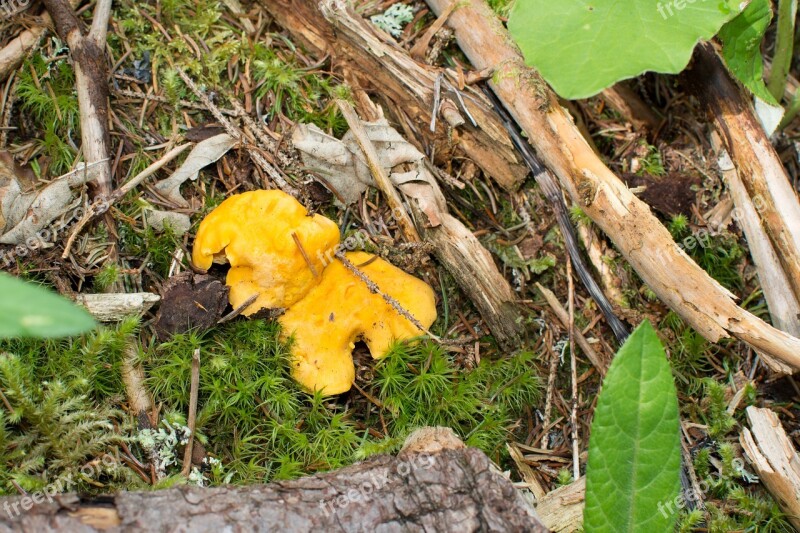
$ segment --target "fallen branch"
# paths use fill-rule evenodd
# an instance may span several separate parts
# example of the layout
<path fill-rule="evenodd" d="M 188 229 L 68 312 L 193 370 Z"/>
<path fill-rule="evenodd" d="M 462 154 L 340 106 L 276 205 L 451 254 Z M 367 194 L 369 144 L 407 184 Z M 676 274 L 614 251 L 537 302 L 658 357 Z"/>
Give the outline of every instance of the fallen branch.
<path fill-rule="evenodd" d="M 206 489 L 186 486 L 151 492 L 124 492 L 95 501 L 80 499 L 74 494 L 47 497 L 37 493 L 39 504 L 33 496 L 3 497 L 0 506 L 8 511 L 0 513 L 0 529 L 7 531 L 35 531 L 43 533 L 61 531 L 164 531 L 176 529 L 197 532 L 280 530 L 290 532 L 323 531 L 387 531 L 402 530 L 448 531 L 456 525 L 462 531 L 521 531 L 543 533 L 547 531 L 523 497 L 481 451 L 471 448 L 449 449 L 433 452 L 423 447 L 420 453 L 403 452 L 397 457 L 375 456 L 362 463 L 328 473 L 300 479 L 246 487 L 227 486 Z"/>
<path fill-rule="evenodd" d="M 747 239 L 750 254 L 756 266 L 759 280 L 774 326 L 794 336 L 800 336 L 800 303 L 792 291 L 787 289 L 790 285 L 777 254 L 766 232 L 759 222 L 757 211 L 733 163 L 721 143 L 717 135 L 712 135 L 712 145 L 719 154 L 719 166 L 738 213 L 736 221 L 743 230 Z M 761 356 L 768 366 L 778 372 L 789 373 L 791 369 L 768 356 Z"/>
<path fill-rule="evenodd" d="M 648 286 L 681 317 L 712 343 L 731 335 L 780 360 L 800 370 L 800 340 L 774 328 L 735 304 L 732 294 L 714 280 L 679 248 L 668 231 L 644 203 L 633 194 L 590 148 L 551 90 L 536 72 L 526 66 L 518 50 L 500 21 L 483 0 L 466 0 L 453 12 L 448 22 L 454 30 L 460 46 L 476 69 L 496 68 L 490 85 L 524 131 L 546 165 L 551 168 L 573 200 L 611 239 Z M 450 2 L 444 0 L 426 0 L 436 14 L 441 13 Z"/>
<path fill-rule="evenodd" d="M 81 28 L 81 23 L 67 0 L 44 0 L 44 4 L 53 20 L 60 38 L 69 46 L 75 72 L 76 86 L 80 113 L 82 148 L 86 165 L 95 189 L 95 196 L 108 197 L 112 188 L 112 179 L 109 153 L 110 141 L 108 125 L 109 121 L 109 106 L 108 71 L 105 52 L 107 28 L 111 11 L 111 0 L 98 0 L 95 9 L 91 28 L 85 36 Z"/>
<path fill-rule="evenodd" d="M 377 89 L 380 97 L 387 99 L 413 123 L 413 135 L 407 135 L 411 140 L 415 137 L 426 149 L 422 150 L 438 162 L 447 163 L 453 156 L 452 145 L 456 145 L 469 158 L 506 190 L 516 190 L 525 178 L 527 171 L 517 155 L 503 126 L 481 94 L 468 86 L 463 89 L 463 97 L 459 96 L 455 73 L 418 63 L 388 37 L 360 17 L 341 17 L 332 22 L 323 17 L 319 0 L 260 0 L 261 5 L 275 18 L 276 22 L 292 34 L 293 39 L 304 44 L 319 57 L 336 52 L 334 60 L 351 65 L 365 84 Z M 446 120 L 437 121 L 436 131 L 431 133 L 428 126 L 432 122 L 435 94 L 434 85 L 441 74 L 442 100 L 455 105 L 440 104 L 439 109 L 468 113 L 478 124 L 475 128 L 468 119 L 459 128 L 450 128 Z M 460 107 L 459 99 L 463 100 L 464 108 Z"/>

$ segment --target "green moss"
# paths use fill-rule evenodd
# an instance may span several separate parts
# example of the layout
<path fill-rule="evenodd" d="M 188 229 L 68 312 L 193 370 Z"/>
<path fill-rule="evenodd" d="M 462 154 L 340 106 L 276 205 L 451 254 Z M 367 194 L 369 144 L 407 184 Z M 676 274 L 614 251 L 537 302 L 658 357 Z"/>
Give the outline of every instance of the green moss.
<path fill-rule="evenodd" d="M 131 436 L 131 420 L 119 407 L 123 388 L 118 370 L 123 349 L 137 326 L 136 321 L 125 321 L 114 329 L 103 329 L 74 341 L 16 341 L 0 343 L 0 388 L 8 404 L 4 401 L 0 410 L 0 494 L 17 494 L 14 482 L 27 491 L 39 491 L 49 485 L 59 489 L 95 492 L 109 491 L 116 487 L 143 488 L 136 474 L 120 461 L 120 447 Z"/>

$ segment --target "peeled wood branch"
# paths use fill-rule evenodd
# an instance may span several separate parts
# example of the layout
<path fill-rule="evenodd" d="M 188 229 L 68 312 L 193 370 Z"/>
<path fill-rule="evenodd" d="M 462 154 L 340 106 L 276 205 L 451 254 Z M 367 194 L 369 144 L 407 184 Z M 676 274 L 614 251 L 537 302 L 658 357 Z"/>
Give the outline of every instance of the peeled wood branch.
<path fill-rule="evenodd" d="M 92 25 L 88 33 L 84 34 L 81 28 L 81 23 L 67 0 L 44 0 L 45 5 L 55 25 L 58 35 L 69 47 L 74 66 L 81 124 L 82 149 L 90 180 L 94 184 L 96 196 L 108 196 L 112 190 L 111 169 L 109 154 L 110 141 L 109 132 L 109 108 L 108 71 L 105 50 L 106 33 L 111 11 L 111 0 L 97 0 Z"/>
<path fill-rule="evenodd" d="M 527 67 L 503 25 L 483 0 L 466 0 L 450 15 L 449 24 L 454 30 L 460 47 L 477 69 L 495 68 L 495 73 L 490 84 L 524 131 L 546 165 L 554 171 L 564 188 L 589 217 L 611 238 L 628 261 L 653 291 L 695 329 L 712 342 L 731 335 L 756 348 L 800 370 L 800 340 L 774 328 L 735 304 L 732 294 L 716 282 L 679 248 L 668 231 L 652 213 L 649 207 L 635 196 L 590 148 L 567 113 L 561 108 L 555 95 L 535 71 Z M 436 14 L 441 13 L 449 4 L 449 0 L 426 0 Z"/>

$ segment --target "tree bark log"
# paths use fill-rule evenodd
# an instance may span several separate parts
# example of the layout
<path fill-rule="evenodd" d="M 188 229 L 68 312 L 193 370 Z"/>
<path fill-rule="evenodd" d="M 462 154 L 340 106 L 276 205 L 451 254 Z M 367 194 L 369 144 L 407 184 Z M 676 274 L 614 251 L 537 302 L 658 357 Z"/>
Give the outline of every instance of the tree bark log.
<path fill-rule="evenodd" d="M 398 457 L 378 456 L 344 469 L 297 480 L 258 486 L 203 488 L 184 486 L 156 492 L 124 493 L 94 501 L 82 501 L 74 494 L 47 497 L 43 494 L 37 494 L 44 503 L 32 504 L 34 495 L 0 499 L 0 531 L 72 532 L 173 531 L 207 532 L 230 531 L 377 531 L 546 532 L 532 508 L 512 485 L 478 449 L 445 449 L 437 453 L 401 453 Z"/>

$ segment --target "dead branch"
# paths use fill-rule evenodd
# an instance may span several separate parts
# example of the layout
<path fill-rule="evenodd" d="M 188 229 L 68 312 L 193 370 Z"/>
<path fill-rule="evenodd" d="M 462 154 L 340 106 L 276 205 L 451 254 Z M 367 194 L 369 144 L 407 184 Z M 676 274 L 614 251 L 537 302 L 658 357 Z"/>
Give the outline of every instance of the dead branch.
<path fill-rule="evenodd" d="M 774 328 L 735 304 L 732 294 L 715 281 L 683 252 L 647 206 L 633 194 L 590 148 L 551 90 L 536 72 L 527 67 L 504 27 L 483 0 L 469 0 L 462 3 L 449 18 L 449 24 L 455 31 L 459 45 L 477 69 L 496 68 L 490 85 L 525 132 L 546 165 L 554 171 L 563 187 L 583 210 L 612 240 L 641 277 L 661 299 L 712 343 L 730 335 L 800 370 L 800 340 Z M 426 0 L 436 14 L 441 13 L 450 2 L 444 0 Z"/>
<path fill-rule="evenodd" d="M 773 496 L 794 527 L 800 529 L 800 478 L 800 457 L 796 451 L 792 442 L 788 437 L 777 416 L 772 410 L 750 406 L 745 410 L 751 429 L 744 428 L 739 441 L 762 482 Z"/>
<path fill-rule="evenodd" d="M 110 17 L 112 0 L 98 0 L 95 8 L 92 25 L 88 33 L 84 34 L 81 28 L 81 23 L 67 0 L 44 0 L 45 5 L 54 23 L 59 36 L 69 47 L 74 66 L 81 124 L 82 149 L 90 180 L 94 184 L 96 196 L 108 196 L 112 189 L 112 181 L 109 151 L 110 146 L 109 127 L 109 107 L 108 72 L 105 52 L 107 27 Z"/>

